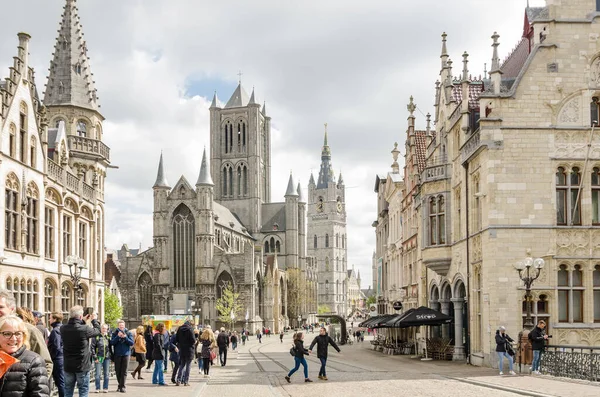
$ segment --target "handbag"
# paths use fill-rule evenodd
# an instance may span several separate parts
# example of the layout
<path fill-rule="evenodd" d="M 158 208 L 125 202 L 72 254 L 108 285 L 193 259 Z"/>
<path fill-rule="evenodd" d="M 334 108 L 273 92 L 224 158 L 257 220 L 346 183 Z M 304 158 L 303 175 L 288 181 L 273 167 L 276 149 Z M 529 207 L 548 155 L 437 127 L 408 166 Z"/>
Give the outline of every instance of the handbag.
<path fill-rule="evenodd" d="M 505 344 L 505 349 L 507 353 L 511 356 L 514 356 L 515 354 L 515 352 L 510 342 L 506 341 Z"/>
<path fill-rule="evenodd" d="M 213 351 L 211 351 L 210 354 L 210 359 L 213 360 L 216 358 L 216 353 Z"/>
<path fill-rule="evenodd" d="M 291 356 L 296 356 L 295 352 L 295 348 L 293 347 L 289 349 L 291 350 L 289 351 Z"/>

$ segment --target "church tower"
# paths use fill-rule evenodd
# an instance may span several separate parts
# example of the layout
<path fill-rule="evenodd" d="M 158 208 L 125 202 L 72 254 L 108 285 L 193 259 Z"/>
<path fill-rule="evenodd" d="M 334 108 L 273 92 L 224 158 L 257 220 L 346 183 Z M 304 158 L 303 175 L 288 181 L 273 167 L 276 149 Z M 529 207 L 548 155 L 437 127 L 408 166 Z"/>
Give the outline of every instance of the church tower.
<path fill-rule="evenodd" d="M 324 305 L 332 312 L 342 315 L 347 315 L 346 297 L 347 293 L 347 262 L 345 188 L 341 172 L 337 183 L 331 163 L 331 151 L 328 145 L 327 124 L 325 124 L 324 144 L 322 149 L 320 170 L 318 179 L 316 184 L 312 174 L 309 182 L 308 193 L 308 206 L 307 210 L 308 222 L 307 238 L 308 242 L 307 256 L 315 257 L 317 261 L 318 277 L 318 298 L 319 306 Z"/>
<path fill-rule="evenodd" d="M 210 163 L 212 177 L 215 182 L 214 192 L 215 200 L 235 213 L 252 234 L 259 232 L 262 224 L 261 213 L 261 204 L 270 202 L 270 168 L 271 164 L 270 143 L 270 118 L 266 114 L 266 106 L 261 107 L 256 101 L 254 91 L 249 98 L 240 81 L 238 86 L 224 108 L 220 108 L 215 94 L 210 109 L 210 144 L 211 155 Z"/>
<path fill-rule="evenodd" d="M 47 109 L 47 115 L 51 128 L 57 128 L 62 120 L 65 124 L 69 154 L 68 163 L 84 183 L 83 190 L 92 187 L 101 193 L 95 198 L 104 202 L 104 183 L 109 162 L 109 148 L 102 142 L 102 123 L 104 119 L 101 113 L 94 81 L 87 52 L 87 45 L 84 39 L 76 0 L 66 0 L 51 63 L 43 102 Z M 66 160 L 66 152 L 61 151 L 56 162 L 62 165 Z"/>

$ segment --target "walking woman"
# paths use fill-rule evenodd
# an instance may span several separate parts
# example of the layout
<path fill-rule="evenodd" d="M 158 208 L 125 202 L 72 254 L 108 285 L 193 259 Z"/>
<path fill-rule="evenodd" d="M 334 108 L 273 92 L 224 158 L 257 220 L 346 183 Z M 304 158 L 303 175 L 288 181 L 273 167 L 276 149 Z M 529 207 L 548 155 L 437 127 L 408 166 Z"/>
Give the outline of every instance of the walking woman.
<path fill-rule="evenodd" d="M 146 363 L 146 358 L 145 360 L 147 350 L 146 345 L 144 334 L 144 327 L 141 325 L 136 328 L 136 335 L 134 345 L 134 349 L 136 360 L 138 365 L 131 374 L 134 379 L 136 378 L 136 372 L 138 375 L 138 379 L 143 379 L 141 376 L 141 371 L 144 367 Z"/>
<path fill-rule="evenodd" d="M 164 381 L 163 367 L 164 353 L 164 339 L 163 335 L 165 327 L 163 323 L 157 324 L 155 332 L 153 336 L 153 345 L 152 358 L 155 363 L 152 381 L 153 385 L 168 386 Z"/>
<path fill-rule="evenodd" d="M 290 377 L 299 369 L 300 365 L 302 365 L 304 370 L 305 382 L 313 382 L 308 376 L 308 366 L 304 355 L 309 355 L 309 351 L 303 346 L 304 334 L 301 332 L 299 332 L 294 335 L 294 345 L 293 350 L 294 354 L 295 368 L 291 369 L 287 376 L 285 376 L 285 380 L 289 383 L 291 383 Z"/>
<path fill-rule="evenodd" d="M 200 337 L 200 343 L 202 347 L 201 352 L 201 356 L 203 363 L 204 378 L 209 378 L 210 363 L 211 361 L 212 347 L 215 342 L 215 338 L 212 330 L 208 328 L 205 328 Z"/>
<path fill-rule="evenodd" d="M 146 355 L 147 363 L 146 372 L 151 372 L 150 368 L 153 362 L 152 356 L 153 348 L 152 326 L 151 325 L 147 325 L 144 333 L 144 337 L 146 345 Z"/>
<path fill-rule="evenodd" d="M 504 326 L 502 326 L 496 331 L 495 340 L 497 345 L 496 350 L 498 356 L 499 364 L 499 375 L 503 375 L 503 365 L 504 357 L 508 358 L 509 367 L 509 371 L 510 375 L 516 375 L 513 369 L 513 358 L 508 354 L 507 348 L 513 340 L 505 331 L 506 330 Z"/>
<path fill-rule="evenodd" d="M 176 384 L 176 379 L 180 363 L 179 350 L 175 343 L 175 332 L 170 336 L 169 345 L 169 360 L 173 363 L 173 367 L 171 379 L 171 383 Z"/>

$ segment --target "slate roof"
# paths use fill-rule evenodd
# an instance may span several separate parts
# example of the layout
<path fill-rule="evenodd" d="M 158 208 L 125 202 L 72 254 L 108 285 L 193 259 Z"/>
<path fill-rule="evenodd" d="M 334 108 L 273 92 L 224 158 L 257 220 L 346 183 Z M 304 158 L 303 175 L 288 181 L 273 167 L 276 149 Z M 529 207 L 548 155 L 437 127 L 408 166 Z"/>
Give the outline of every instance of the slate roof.
<path fill-rule="evenodd" d="M 540 19 L 547 18 L 548 16 L 548 7 L 526 7 L 525 13 L 526 11 L 527 18 L 530 23 L 539 17 Z"/>
<path fill-rule="evenodd" d="M 416 161 L 417 167 L 419 172 L 421 172 L 425 169 L 426 163 L 427 139 L 427 131 L 418 130 L 414 132 L 415 134 L 415 149 Z"/>
<path fill-rule="evenodd" d="M 278 226 L 277 230 L 282 231 L 286 230 L 286 224 L 285 203 L 266 203 L 262 205 L 262 215 L 264 220 L 261 229 L 261 233 L 268 233 L 274 231 L 274 225 L 277 224 Z"/>
<path fill-rule="evenodd" d="M 225 108 L 229 108 L 242 107 L 247 106 L 249 102 L 249 98 L 248 95 L 240 83 L 236 89 L 229 100 L 225 106 Z"/>
<path fill-rule="evenodd" d="M 529 40 L 526 38 L 522 38 L 510 55 L 506 58 L 500 68 L 502 72 L 502 79 L 507 79 L 516 78 L 520 72 L 524 65 L 530 53 L 529 48 Z"/>
<path fill-rule="evenodd" d="M 234 213 L 233 213 L 227 208 L 216 202 L 213 202 L 213 212 L 216 218 L 215 223 L 219 225 L 228 229 L 233 230 L 248 237 L 252 237 L 247 231 L 245 227 Z"/>

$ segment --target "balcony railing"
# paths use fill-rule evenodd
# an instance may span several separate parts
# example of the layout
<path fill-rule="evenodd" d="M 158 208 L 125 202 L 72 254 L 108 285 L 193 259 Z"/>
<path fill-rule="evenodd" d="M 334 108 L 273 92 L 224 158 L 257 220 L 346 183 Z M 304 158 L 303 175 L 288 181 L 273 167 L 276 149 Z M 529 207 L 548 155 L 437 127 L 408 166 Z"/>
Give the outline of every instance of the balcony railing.
<path fill-rule="evenodd" d="M 461 158 L 463 163 L 469 160 L 474 153 L 478 151 L 481 146 L 482 146 L 480 138 L 480 130 L 477 130 L 467 141 L 461 148 Z"/>
<path fill-rule="evenodd" d="M 103 193 L 85 182 L 75 175 L 65 169 L 49 158 L 47 161 L 48 167 L 48 177 L 59 185 L 64 186 L 69 190 L 76 194 L 80 195 L 84 198 L 90 201 L 93 201 L 98 198 L 103 201 Z"/>
<path fill-rule="evenodd" d="M 110 148 L 101 141 L 85 137 L 70 135 L 68 138 L 68 142 L 69 150 L 82 152 L 85 153 L 97 155 L 107 160 L 110 160 Z"/>
<path fill-rule="evenodd" d="M 600 347 L 580 346 L 559 346 L 549 345 L 542 356 L 541 363 L 541 373 L 548 374 L 554 376 L 600 382 Z"/>

